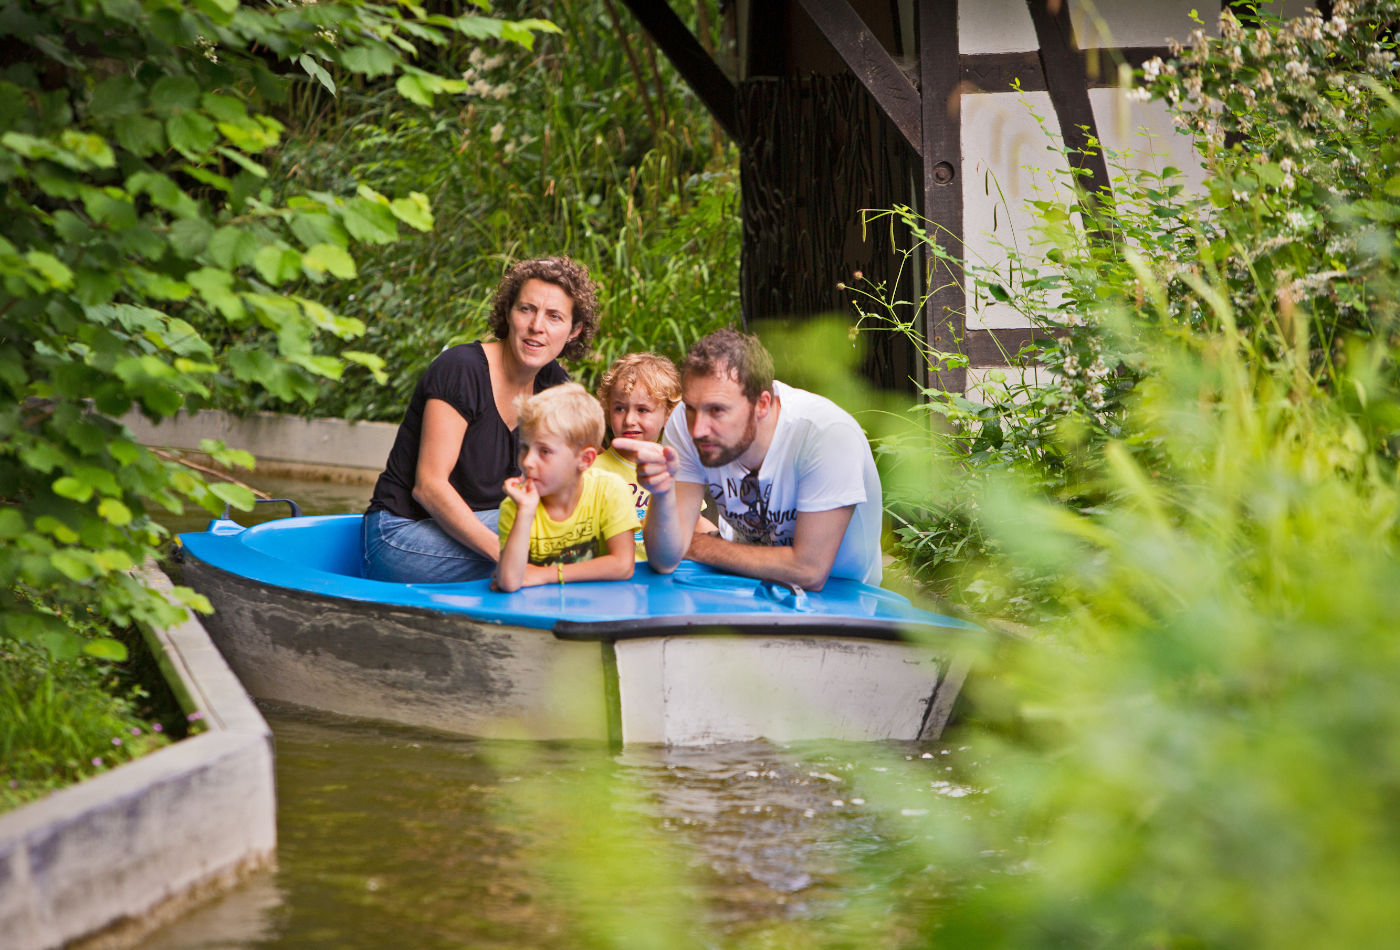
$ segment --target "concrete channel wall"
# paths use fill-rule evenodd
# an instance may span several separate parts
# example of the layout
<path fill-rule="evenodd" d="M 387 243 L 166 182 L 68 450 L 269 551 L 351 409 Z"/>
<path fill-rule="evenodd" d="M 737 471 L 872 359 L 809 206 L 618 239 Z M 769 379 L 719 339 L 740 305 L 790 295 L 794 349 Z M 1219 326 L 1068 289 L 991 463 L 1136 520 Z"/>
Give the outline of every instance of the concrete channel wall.
<path fill-rule="evenodd" d="M 0 816 L 0 950 L 108 950 L 138 946 L 143 936 L 200 900 L 275 862 L 276 828 L 273 745 L 270 729 L 194 615 L 180 625 L 154 634 L 147 642 L 186 713 L 198 713 L 208 730 Z M 202 439 L 212 439 L 255 454 L 259 473 L 350 483 L 373 482 L 387 458 L 397 427 L 393 424 L 300 418 L 263 412 L 241 419 L 215 410 L 175 416 L 156 425 L 135 412 L 122 419 L 139 442 L 198 460 Z M 152 563 L 143 568 L 148 584 L 168 591 L 172 582 Z"/>
<path fill-rule="evenodd" d="M 199 623 L 195 617 L 155 634 L 150 645 L 186 713 L 199 713 L 208 730 L 0 816 L 0 944 L 7 950 L 49 950 L 62 947 L 110 948 L 136 946 L 144 935 L 194 902 L 275 861 L 276 827 L 272 735 L 268 726 Z M 149 585 L 169 590 L 172 582 L 152 564 L 144 568 Z"/>
<path fill-rule="evenodd" d="M 377 422 L 351 422 L 335 419 L 309 419 L 272 413 L 255 413 L 242 419 L 213 409 L 189 414 L 183 413 L 154 424 L 137 412 L 128 413 L 122 420 L 142 445 L 179 450 L 186 455 L 199 453 L 202 438 L 222 441 L 230 448 L 252 452 L 257 458 L 257 469 L 260 473 L 348 483 L 372 483 L 384 466 L 398 428 L 396 424 Z"/>

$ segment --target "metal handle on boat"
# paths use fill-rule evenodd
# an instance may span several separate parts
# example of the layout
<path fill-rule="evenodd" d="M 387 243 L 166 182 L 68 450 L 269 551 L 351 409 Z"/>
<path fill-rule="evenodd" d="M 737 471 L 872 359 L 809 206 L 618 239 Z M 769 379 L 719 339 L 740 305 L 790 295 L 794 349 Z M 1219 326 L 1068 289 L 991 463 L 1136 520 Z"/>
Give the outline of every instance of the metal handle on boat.
<path fill-rule="evenodd" d="M 302 513 L 300 507 L 295 501 L 285 498 L 260 498 L 254 499 L 255 505 L 269 503 L 285 503 L 289 505 L 291 512 L 291 517 L 301 517 Z M 220 520 L 229 520 L 231 506 L 226 504 Z"/>

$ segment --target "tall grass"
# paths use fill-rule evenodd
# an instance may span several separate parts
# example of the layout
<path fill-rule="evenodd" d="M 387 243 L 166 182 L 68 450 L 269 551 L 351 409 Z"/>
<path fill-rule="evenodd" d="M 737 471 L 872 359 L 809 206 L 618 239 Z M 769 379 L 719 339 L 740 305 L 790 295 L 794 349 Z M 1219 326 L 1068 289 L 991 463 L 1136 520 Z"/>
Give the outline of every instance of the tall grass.
<path fill-rule="evenodd" d="M 59 658 L 43 647 L 8 639 L 0 642 L 0 811 L 43 797 L 53 791 L 132 760 L 186 734 L 185 723 L 158 671 L 135 657 L 119 664 L 81 653 Z"/>
<path fill-rule="evenodd" d="M 442 347 L 483 337 L 491 293 L 510 260 L 567 253 L 587 265 L 599 284 L 602 327 L 593 357 L 571 369 L 589 387 L 611 360 L 627 351 L 649 349 L 678 358 L 695 338 L 713 328 L 738 322 L 739 227 L 737 154 L 628 14 L 601 0 L 569 0 L 542 11 L 522 0 L 495 5 L 501 16 L 548 15 L 563 32 L 539 37 L 533 48 L 464 46 L 433 53 L 443 71 L 463 74 L 469 92 L 430 110 L 406 102 L 390 87 L 346 86 L 333 98 L 310 80 L 295 87 L 287 120 L 291 131 L 278 173 L 287 185 L 345 195 L 364 183 L 385 194 L 423 193 L 431 200 L 435 229 L 359 255 L 359 278 L 314 289 L 319 299 L 368 327 L 353 347 L 383 356 L 391 379 L 381 387 L 366 373 L 321 385 L 314 406 L 253 397 L 239 407 L 397 421 L 421 372 Z"/>

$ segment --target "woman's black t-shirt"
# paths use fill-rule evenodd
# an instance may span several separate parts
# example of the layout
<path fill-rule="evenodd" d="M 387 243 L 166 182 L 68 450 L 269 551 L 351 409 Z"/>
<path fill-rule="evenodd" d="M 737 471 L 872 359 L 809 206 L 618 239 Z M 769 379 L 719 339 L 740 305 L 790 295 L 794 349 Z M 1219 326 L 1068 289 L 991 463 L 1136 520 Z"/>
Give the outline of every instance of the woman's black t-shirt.
<path fill-rule="evenodd" d="M 368 511 L 384 509 L 398 516 L 420 521 L 431 516 L 413 497 L 425 406 L 429 399 L 440 399 L 454 408 L 467 422 L 466 434 L 449 481 L 473 510 L 498 508 L 504 497 L 503 481 L 518 474 L 519 431 L 507 428 L 496 408 L 485 351 L 479 341 L 447 349 L 434 360 L 417 384 L 397 433 L 385 468 L 377 480 Z M 556 360 L 541 369 L 535 380 L 535 392 L 569 380 L 566 372 Z"/>

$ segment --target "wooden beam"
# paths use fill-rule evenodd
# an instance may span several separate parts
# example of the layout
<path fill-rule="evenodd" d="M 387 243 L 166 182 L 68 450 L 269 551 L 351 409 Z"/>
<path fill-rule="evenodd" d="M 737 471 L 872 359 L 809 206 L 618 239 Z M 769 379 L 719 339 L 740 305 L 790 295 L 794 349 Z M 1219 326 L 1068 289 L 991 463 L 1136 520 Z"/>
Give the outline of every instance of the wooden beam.
<path fill-rule="evenodd" d="M 623 2 L 729 136 L 737 140 L 736 94 L 734 85 L 665 0 L 623 0 Z"/>
<path fill-rule="evenodd" d="M 1094 148 L 1092 154 L 1086 154 L 1090 139 L 1098 139 L 1096 122 L 1088 95 L 1088 84 L 1083 57 L 1074 41 L 1068 1 L 1064 0 L 1027 0 L 1027 6 L 1036 32 L 1047 89 L 1058 119 L 1064 146 L 1071 151 L 1070 159 L 1074 168 L 1087 172 L 1076 179 L 1093 201 L 1093 196 L 1110 188 L 1106 164 L 1101 147 Z"/>
<path fill-rule="evenodd" d="M 963 54 L 960 58 L 964 93 L 1002 93 L 1010 91 L 1015 80 L 1023 91 L 1045 92 L 1048 87 L 1040 55 L 1034 51 L 1018 53 Z M 1110 88 L 1119 86 L 1117 63 L 1124 63 L 1136 69 L 1155 56 L 1167 61 L 1173 55 L 1168 47 L 1123 47 L 1097 49 L 1090 51 L 1076 51 L 1088 88 Z M 1097 69 L 1091 69 L 1091 59 L 1097 61 Z"/>
<path fill-rule="evenodd" d="M 922 139 L 920 124 L 920 93 L 846 0 L 796 0 L 808 15 L 854 74 L 870 93 L 916 153 L 921 153 Z"/>
<path fill-rule="evenodd" d="M 1063 334 L 1064 330 L 1052 332 L 1038 327 L 1018 327 L 966 331 L 963 343 L 963 349 L 973 367 L 1001 366 L 1010 365 L 1010 361 L 1026 346 L 1038 342 L 1043 343 Z"/>
<path fill-rule="evenodd" d="M 958 0 L 920 0 L 918 8 L 918 42 L 922 107 L 923 215 L 931 224 L 932 236 L 957 258 L 966 252 L 962 245 L 964 226 L 961 137 L 961 74 L 958 31 Z M 963 267 L 929 254 L 926 267 L 928 294 L 924 317 L 924 335 L 933 348 L 952 353 L 964 335 L 966 299 Z M 958 393 L 966 389 L 966 372 L 960 368 L 934 374 L 927 382 L 932 387 Z"/>

